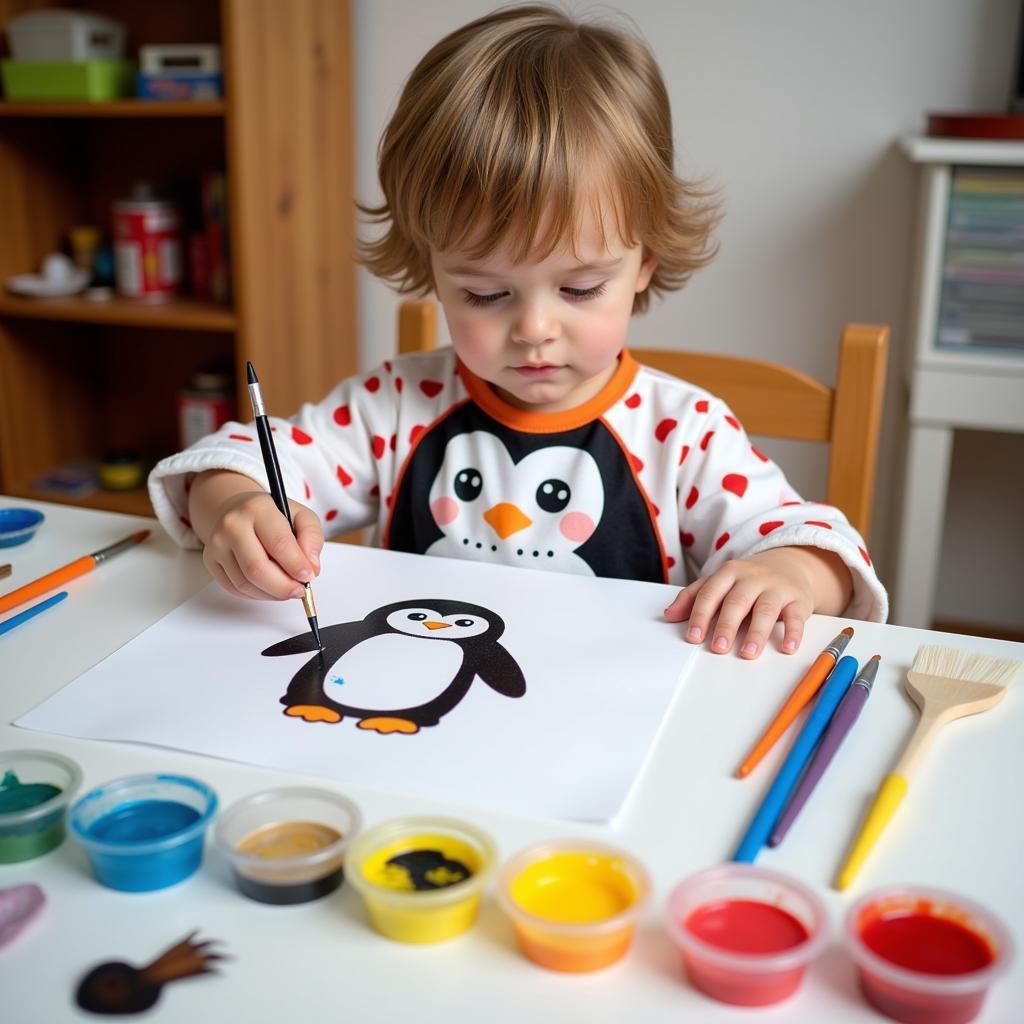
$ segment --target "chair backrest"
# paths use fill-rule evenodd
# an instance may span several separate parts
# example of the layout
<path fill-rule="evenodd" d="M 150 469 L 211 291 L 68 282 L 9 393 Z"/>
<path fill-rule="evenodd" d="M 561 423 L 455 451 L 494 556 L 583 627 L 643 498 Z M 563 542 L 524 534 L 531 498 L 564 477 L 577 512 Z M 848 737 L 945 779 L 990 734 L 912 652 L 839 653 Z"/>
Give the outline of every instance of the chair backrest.
<path fill-rule="evenodd" d="M 889 333 L 888 326 L 848 324 L 841 333 L 836 387 L 830 387 L 792 368 L 765 361 L 724 355 L 656 349 L 630 349 L 640 363 L 687 380 L 725 400 L 751 435 L 822 442 L 830 445 L 825 501 L 841 509 L 865 539 L 869 539 Z M 399 305 L 399 353 L 431 350 L 437 346 L 436 304 L 428 300 L 406 300 Z"/>

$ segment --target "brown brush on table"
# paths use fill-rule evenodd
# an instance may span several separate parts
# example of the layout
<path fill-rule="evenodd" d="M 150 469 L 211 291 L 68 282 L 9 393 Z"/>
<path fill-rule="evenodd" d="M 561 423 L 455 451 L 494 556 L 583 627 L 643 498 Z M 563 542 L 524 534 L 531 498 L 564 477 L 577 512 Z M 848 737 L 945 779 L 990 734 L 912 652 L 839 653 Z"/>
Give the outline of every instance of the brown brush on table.
<path fill-rule="evenodd" d="M 270 492 L 277 507 L 294 530 L 289 506 L 268 420 L 266 414 L 258 378 L 251 362 L 247 362 L 247 374 L 248 388 L 254 414 L 257 432 L 266 470 Z M 303 607 L 318 650 L 323 650 L 311 584 L 304 583 Z"/>

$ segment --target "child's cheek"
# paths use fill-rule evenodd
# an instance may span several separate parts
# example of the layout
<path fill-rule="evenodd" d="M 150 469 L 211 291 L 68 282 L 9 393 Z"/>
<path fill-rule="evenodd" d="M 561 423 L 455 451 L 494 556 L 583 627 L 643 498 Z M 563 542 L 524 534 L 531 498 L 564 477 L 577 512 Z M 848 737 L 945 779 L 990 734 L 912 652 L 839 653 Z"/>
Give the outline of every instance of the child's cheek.
<path fill-rule="evenodd" d="M 571 512 L 562 517 L 559 523 L 560 532 L 570 541 L 579 544 L 589 539 L 596 529 L 596 524 L 587 514 L 579 512 Z"/>
<path fill-rule="evenodd" d="M 438 526 L 446 526 L 455 520 L 459 514 L 459 507 L 457 502 L 453 499 L 446 497 L 441 497 L 433 501 L 430 506 L 434 519 Z"/>

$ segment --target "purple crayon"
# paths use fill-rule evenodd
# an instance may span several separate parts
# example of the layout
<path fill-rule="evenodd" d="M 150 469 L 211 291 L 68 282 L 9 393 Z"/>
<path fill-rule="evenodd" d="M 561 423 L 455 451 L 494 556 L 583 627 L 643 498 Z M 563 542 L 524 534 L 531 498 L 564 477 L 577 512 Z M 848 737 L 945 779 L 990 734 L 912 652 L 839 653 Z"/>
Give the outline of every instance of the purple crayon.
<path fill-rule="evenodd" d="M 768 840 L 768 847 L 774 847 L 780 844 L 833 758 L 848 733 L 858 718 L 870 694 L 881 656 L 876 654 L 866 664 L 837 707 L 804 774 Z"/>

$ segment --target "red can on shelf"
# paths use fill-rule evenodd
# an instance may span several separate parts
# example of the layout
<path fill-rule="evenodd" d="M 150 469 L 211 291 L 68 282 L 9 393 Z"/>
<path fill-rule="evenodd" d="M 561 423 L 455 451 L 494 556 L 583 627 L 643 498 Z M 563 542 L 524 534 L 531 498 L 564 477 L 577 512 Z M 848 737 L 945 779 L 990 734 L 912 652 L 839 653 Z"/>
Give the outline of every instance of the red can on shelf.
<path fill-rule="evenodd" d="M 150 301 L 162 300 L 178 294 L 182 273 L 180 219 L 176 206 L 170 202 L 152 197 L 146 191 L 139 190 L 130 198 L 113 203 L 113 224 L 116 290 L 123 296 Z"/>

